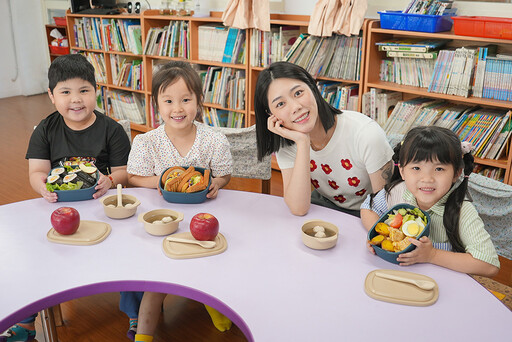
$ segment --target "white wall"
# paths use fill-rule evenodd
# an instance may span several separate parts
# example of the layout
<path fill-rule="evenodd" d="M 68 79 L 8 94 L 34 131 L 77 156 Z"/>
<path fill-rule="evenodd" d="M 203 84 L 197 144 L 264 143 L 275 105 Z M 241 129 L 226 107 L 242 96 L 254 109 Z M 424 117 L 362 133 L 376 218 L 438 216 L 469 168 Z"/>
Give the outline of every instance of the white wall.
<path fill-rule="evenodd" d="M 0 0 L 0 45 L 2 49 L 0 60 L 2 64 L 0 71 L 0 98 L 21 95 L 28 95 L 45 92 L 47 87 L 47 80 L 48 56 L 43 18 L 47 18 L 41 3 L 60 6 L 69 2 L 64 0 Z M 512 4 L 455 1 L 455 5 L 458 9 L 458 15 L 480 15 L 504 17 L 512 17 Z M 295 14 L 310 15 L 315 7 L 316 0 L 271 0 L 271 11 Z M 405 7 L 409 0 L 368 0 L 367 18 L 378 18 L 377 12 L 383 10 L 398 10 Z M 203 5 L 211 10 L 222 11 L 226 8 L 229 0 L 200 0 Z M 161 2 L 160 0 L 147 0 L 152 8 L 158 8 Z M 9 10 L 9 3 L 12 11 L 14 29 L 11 29 Z M 148 7 L 146 1 L 139 0 L 144 8 Z M 126 4 L 126 0 L 120 1 Z"/>
<path fill-rule="evenodd" d="M 30 95 L 44 92 L 47 86 L 46 77 L 47 60 L 44 28 L 41 17 L 41 2 L 37 0 L 0 0 L 0 39 L 2 68 L 0 68 L 0 97 L 6 97 L 18 95 Z"/>

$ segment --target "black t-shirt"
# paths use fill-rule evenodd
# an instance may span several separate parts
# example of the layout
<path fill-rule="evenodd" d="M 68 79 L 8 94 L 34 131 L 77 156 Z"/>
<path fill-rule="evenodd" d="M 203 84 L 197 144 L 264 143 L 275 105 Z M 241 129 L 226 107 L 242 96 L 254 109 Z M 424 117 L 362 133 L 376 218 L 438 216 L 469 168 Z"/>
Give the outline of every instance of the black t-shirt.
<path fill-rule="evenodd" d="M 126 166 L 130 150 L 130 141 L 122 126 L 112 119 L 99 112 L 95 111 L 96 119 L 94 123 L 86 129 L 78 131 L 72 130 L 66 125 L 62 116 L 56 111 L 41 121 L 34 131 L 29 142 L 26 159 L 37 159 L 50 160 L 52 168 L 62 165 L 64 161 L 78 158 L 92 161 L 102 174 L 108 174 L 111 167 Z"/>

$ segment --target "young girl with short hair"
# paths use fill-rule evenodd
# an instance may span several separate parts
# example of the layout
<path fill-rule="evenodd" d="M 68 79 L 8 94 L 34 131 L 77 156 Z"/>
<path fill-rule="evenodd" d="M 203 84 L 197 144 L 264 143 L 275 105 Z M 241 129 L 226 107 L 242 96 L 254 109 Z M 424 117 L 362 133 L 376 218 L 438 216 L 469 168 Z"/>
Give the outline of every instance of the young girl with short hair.
<path fill-rule="evenodd" d="M 152 88 L 152 98 L 153 104 L 165 123 L 154 130 L 135 136 L 129 157 L 127 170 L 128 174 L 128 180 L 131 185 L 159 189 L 160 175 L 170 166 L 191 166 L 211 169 L 212 179 L 207 198 L 216 198 L 219 190 L 229 182 L 232 170 L 232 159 L 228 140 L 222 133 L 216 132 L 208 126 L 196 121 L 202 118 L 203 99 L 201 81 L 198 74 L 188 63 L 181 61 L 174 61 L 164 65 L 153 75 Z M 135 341 L 152 341 L 161 308 L 166 295 L 162 293 L 145 292 L 140 306 L 139 317 Z M 231 327 L 231 321 L 212 308 L 206 307 L 216 327 L 221 330 Z"/>
<path fill-rule="evenodd" d="M 164 122 L 161 126 L 144 134 L 140 134 L 135 137 L 129 157 L 127 170 L 130 185 L 158 189 L 161 174 L 170 166 L 192 166 L 210 169 L 213 177 L 207 197 L 215 199 L 219 190 L 229 182 L 232 169 L 232 160 L 228 140 L 223 134 L 215 131 L 208 126 L 199 122 L 202 116 L 202 90 L 201 81 L 198 74 L 188 63 L 180 61 L 174 61 L 162 66 L 155 74 L 152 81 L 152 99 L 154 107 L 158 110 Z"/>
<path fill-rule="evenodd" d="M 468 178 L 473 169 L 474 160 L 471 151 L 470 144 L 461 142 L 455 133 L 448 129 L 434 126 L 412 128 L 406 135 L 404 141 L 396 146 L 394 155 L 395 169 L 391 182 L 385 186 L 383 190 L 369 196 L 361 206 L 361 218 L 365 229 L 370 230 L 374 223 L 393 206 L 400 203 L 408 203 L 428 212 L 431 218 L 430 235 L 418 239 L 409 239 L 417 248 L 411 252 L 402 254 L 397 258 L 401 265 L 409 265 L 417 263 L 431 263 L 461 272 L 491 277 L 497 274 L 500 265 L 496 251 L 489 235 L 473 204 L 468 201 Z M 375 253 L 372 247 L 368 244 L 370 251 Z"/>

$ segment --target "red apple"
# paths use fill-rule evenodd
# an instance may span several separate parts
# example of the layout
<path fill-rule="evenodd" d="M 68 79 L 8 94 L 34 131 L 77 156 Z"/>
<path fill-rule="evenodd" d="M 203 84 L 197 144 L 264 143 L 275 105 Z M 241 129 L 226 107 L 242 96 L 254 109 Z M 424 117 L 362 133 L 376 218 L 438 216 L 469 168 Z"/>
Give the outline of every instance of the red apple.
<path fill-rule="evenodd" d="M 79 212 L 75 209 L 71 207 L 60 207 L 54 211 L 51 215 L 51 223 L 53 228 L 59 233 L 63 235 L 69 235 L 74 234 L 77 230 L 80 224 L 80 217 Z"/>
<path fill-rule="evenodd" d="M 206 213 L 199 213 L 194 216 L 191 220 L 190 225 L 190 231 L 193 237 L 197 240 L 206 241 L 208 240 L 213 241 L 217 235 L 219 231 L 219 223 L 216 217 L 210 214 Z"/>

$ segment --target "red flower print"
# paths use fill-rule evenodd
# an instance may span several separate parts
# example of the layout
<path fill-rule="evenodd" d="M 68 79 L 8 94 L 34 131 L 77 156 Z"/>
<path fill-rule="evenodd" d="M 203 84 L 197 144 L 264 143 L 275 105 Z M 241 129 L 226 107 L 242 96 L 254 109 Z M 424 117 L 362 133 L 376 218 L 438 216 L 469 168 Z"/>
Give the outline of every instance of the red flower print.
<path fill-rule="evenodd" d="M 322 169 L 326 174 L 330 174 L 332 171 L 332 170 L 328 164 L 321 164 Z"/>
<path fill-rule="evenodd" d="M 319 186 L 318 180 L 311 179 L 311 182 L 312 184 L 316 189 L 320 187 Z"/>
<path fill-rule="evenodd" d="M 347 179 L 348 183 L 350 186 L 354 186 L 355 187 L 359 185 L 360 181 L 357 177 L 352 177 Z"/>
<path fill-rule="evenodd" d="M 337 189 L 340 187 L 335 183 L 337 182 L 330 180 L 329 179 L 328 183 L 332 188 L 336 190 Z"/>
<path fill-rule="evenodd" d="M 344 203 L 346 200 L 346 198 L 342 195 L 341 194 L 334 197 L 334 199 L 340 203 Z"/>
<path fill-rule="evenodd" d="M 366 193 L 366 189 L 362 189 L 358 191 L 354 194 L 358 196 L 362 196 Z"/>
<path fill-rule="evenodd" d="M 351 164 L 350 160 L 346 159 L 341 159 L 341 166 L 347 170 L 350 170 L 351 169 L 353 165 Z"/>
<path fill-rule="evenodd" d="M 315 161 L 313 160 L 311 160 L 310 163 L 310 172 L 312 172 L 317 169 L 317 165 Z"/>

